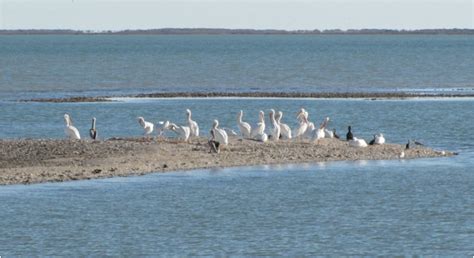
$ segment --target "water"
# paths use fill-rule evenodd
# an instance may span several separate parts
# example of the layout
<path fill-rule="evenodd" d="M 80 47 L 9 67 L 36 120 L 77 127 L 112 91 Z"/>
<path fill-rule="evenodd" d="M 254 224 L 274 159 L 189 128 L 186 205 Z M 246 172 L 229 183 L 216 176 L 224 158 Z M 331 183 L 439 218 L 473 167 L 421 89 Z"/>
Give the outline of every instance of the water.
<path fill-rule="evenodd" d="M 61 255 L 65 256 L 112 255 L 128 256 L 145 255 L 332 255 L 472 255 L 474 248 L 474 214 L 472 210 L 474 203 L 474 174 L 465 166 L 473 163 L 457 156 L 454 160 L 438 159 L 411 161 L 373 161 L 364 163 L 342 162 L 304 165 L 239 168 L 156 174 L 139 177 L 21 186 L 0 187 L 1 220 L 0 251 L 4 256 L 21 255 Z"/>
<path fill-rule="evenodd" d="M 236 110 L 243 108 L 249 121 L 256 122 L 258 110 L 272 107 L 286 111 L 285 121 L 294 125 L 294 115 L 301 105 L 309 109 L 311 121 L 322 121 L 327 114 L 334 120 L 330 125 L 343 133 L 346 125 L 352 124 L 355 134 L 369 139 L 372 133 L 382 131 L 389 142 L 405 143 L 408 138 L 418 139 L 433 148 L 460 151 L 459 157 L 398 161 L 359 161 L 204 170 L 149 175 L 138 177 L 33 185 L 0 187 L 0 254 L 5 255 L 201 255 L 377 255 L 472 255 L 474 248 L 474 219 L 472 208 L 474 204 L 474 144 L 470 133 L 474 130 L 474 112 L 474 99 L 388 101 L 289 99 L 130 99 L 125 101 L 109 103 L 36 103 L 0 102 L 0 138 L 64 138 L 62 115 L 67 110 L 82 133 L 87 129 L 91 115 L 98 116 L 98 128 L 102 137 L 141 135 L 135 116 L 142 115 L 153 120 L 170 119 L 184 123 L 184 109 L 190 107 L 206 133 L 213 118 L 219 118 L 225 126 L 234 127 Z"/>
<path fill-rule="evenodd" d="M 0 256 L 179 255 L 418 255 L 466 256 L 474 254 L 474 179 L 474 146 L 472 134 L 474 130 L 474 99 L 377 100 L 271 99 L 121 99 L 107 103 L 23 103 L 16 100 L 34 97 L 56 97 L 76 95 L 108 95 L 163 91 L 358 91 L 473 92 L 474 38 L 468 36 L 0 36 L 0 139 L 37 138 L 64 138 L 63 113 L 68 112 L 85 138 L 91 119 L 95 115 L 100 138 L 142 135 L 136 117 L 142 116 L 151 121 L 169 120 L 181 124 L 185 122 L 185 109 L 189 107 L 206 135 L 213 119 L 218 119 L 222 125 L 236 129 L 236 113 L 243 108 L 246 122 L 256 123 L 258 111 L 273 108 L 284 111 L 284 122 L 296 127 L 295 114 L 302 106 L 310 112 L 310 120 L 318 124 L 327 116 L 331 117 L 330 127 L 345 135 L 347 125 L 352 125 L 356 136 L 369 140 L 374 133 L 383 132 L 388 142 L 405 143 L 409 139 L 416 139 L 435 149 L 460 152 L 456 157 L 416 160 L 339 162 L 204 170 L 86 181 L 0 187 Z"/>
<path fill-rule="evenodd" d="M 433 91 L 450 91 L 474 93 L 474 74 L 471 69 L 474 65 L 474 36 L 376 36 L 357 35 L 323 36 L 252 36 L 238 35 L 206 36 L 104 36 L 93 35 L 34 36 L 0 36 L 0 97 L 11 99 L 34 97 L 56 97 L 74 95 L 109 95 L 145 92 L 194 91 L 288 91 L 313 92 L 356 91 L 394 91 L 398 90 Z"/>

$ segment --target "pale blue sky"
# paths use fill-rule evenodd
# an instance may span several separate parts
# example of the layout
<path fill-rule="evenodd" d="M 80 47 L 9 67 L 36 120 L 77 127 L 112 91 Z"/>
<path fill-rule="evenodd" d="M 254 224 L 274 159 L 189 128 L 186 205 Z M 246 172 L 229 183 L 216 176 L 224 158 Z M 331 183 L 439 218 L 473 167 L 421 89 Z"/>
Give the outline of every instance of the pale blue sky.
<path fill-rule="evenodd" d="M 434 28 L 473 28 L 474 20 L 474 0 L 312 0 L 299 0 L 293 1 L 285 0 L 247 0 L 243 1 L 229 0 L 182 0 L 176 1 L 166 0 L 0 0 L 0 29 L 60 29 L 105 30 L 138 29 L 173 27 L 239 28 L 272 29 L 324 29 L 339 28 L 343 29 L 376 28 L 407 29 Z"/>

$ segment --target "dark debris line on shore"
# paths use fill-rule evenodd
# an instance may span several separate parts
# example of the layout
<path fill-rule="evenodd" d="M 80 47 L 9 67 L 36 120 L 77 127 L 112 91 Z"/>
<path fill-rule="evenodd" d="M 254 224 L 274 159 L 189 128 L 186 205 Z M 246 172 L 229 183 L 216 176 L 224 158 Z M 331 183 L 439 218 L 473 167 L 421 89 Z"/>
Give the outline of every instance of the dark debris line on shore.
<path fill-rule="evenodd" d="M 327 92 L 315 93 L 293 92 L 168 92 L 164 93 L 153 93 L 133 95 L 119 96 L 80 97 L 56 98 L 40 98 L 21 100 L 19 102 L 50 102 L 54 103 L 77 102 L 108 102 L 113 101 L 110 99 L 116 97 L 139 98 L 203 98 L 226 97 L 263 98 L 345 98 L 349 99 L 354 98 L 364 98 L 373 100 L 380 99 L 395 99 L 418 98 L 424 98 L 435 97 L 442 98 L 465 97 L 474 97 L 474 94 L 436 94 L 416 93 L 394 92 L 367 93 L 359 92 L 347 92 L 335 93 Z"/>

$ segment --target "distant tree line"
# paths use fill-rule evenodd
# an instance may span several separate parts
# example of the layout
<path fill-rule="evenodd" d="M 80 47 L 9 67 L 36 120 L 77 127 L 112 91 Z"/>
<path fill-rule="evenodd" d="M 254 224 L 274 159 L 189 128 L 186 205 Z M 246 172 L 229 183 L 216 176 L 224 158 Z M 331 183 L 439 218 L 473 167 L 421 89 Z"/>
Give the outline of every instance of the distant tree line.
<path fill-rule="evenodd" d="M 113 31 L 109 30 L 103 31 L 81 30 L 46 29 L 11 30 L 0 30 L 0 35 L 230 35 L 234 34 L 243 35 L 316 35 L 320 34 L 325 35 L 347 35 L 359 34 L 366 35 L 434 35 L 438 34 L 449 35 L 474 35 L 474 29 L 430 29 L 408 30 L 378 29 L 355 29 L 343 30 L 339 29 L 317 30 L 284 30 L 266 29 L 262 30 L 250 29 L 223 29 L 201 28 L 163 28 L 159 29 L 133 30 L 127 30 Z"/>

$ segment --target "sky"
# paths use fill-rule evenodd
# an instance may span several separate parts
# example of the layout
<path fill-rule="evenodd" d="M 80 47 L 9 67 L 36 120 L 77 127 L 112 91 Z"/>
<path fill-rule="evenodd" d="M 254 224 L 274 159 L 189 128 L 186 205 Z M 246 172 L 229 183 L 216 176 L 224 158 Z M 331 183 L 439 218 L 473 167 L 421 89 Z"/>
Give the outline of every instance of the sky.
<path fill-rule="evenodd" d="M 184 0 L 36 0 L 0 0 L 0 29 L 70 29 L 99 31 L 106 30 L 167 28 L 219 28 L 242 29 L 284 29 L 288 30 L 337 29 L 385 28 L 390 29 L 474 28 L 474 0 L 291 0 Z"/>

